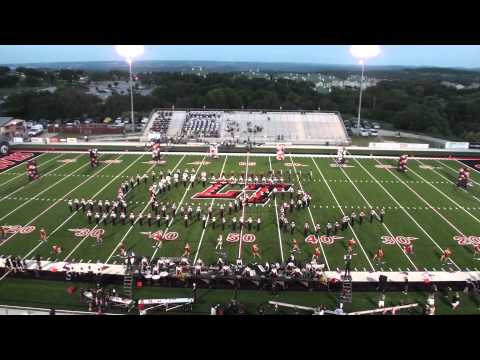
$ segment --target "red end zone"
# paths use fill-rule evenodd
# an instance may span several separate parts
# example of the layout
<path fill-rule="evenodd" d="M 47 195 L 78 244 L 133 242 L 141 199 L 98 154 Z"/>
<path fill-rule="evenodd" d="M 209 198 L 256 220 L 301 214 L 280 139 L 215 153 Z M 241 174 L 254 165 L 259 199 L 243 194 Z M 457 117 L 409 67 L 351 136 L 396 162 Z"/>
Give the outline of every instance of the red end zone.
<path fill-rule="evenodd" d="M 1 173 L 26 161 L 34 158 L 40 155 L 42 153 L 34 152 L 23 152 L 17 151 L 9 154 L 5 156 L 0 158 L 0 173 Z"/>

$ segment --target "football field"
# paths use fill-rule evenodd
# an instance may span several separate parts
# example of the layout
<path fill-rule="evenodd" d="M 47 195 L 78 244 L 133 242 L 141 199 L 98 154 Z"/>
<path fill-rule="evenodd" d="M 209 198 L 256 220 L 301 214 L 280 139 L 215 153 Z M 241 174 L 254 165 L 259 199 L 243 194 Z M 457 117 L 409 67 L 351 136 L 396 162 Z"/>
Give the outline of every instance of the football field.
<path fill-rule="evenodd" d="M 137 256 L 145 256 L 154 261 L 159 258 L 180 258 L 186 244 L 191 246 L 190 262 L 201 259 L 208 264 L 215 264 L 221 254 L 231 263 L 240 257 L 245 265 L 253 261 L 252 244 L 258 245 L 262 262 L 286 262 L 293 248 L 293 239 L 297 240 L 300 249 L 294 257 L 303 262 L 310 261 L 317 246 L 327 270 L 343 268 L 348 239 L 356 239 L 352 264 L 352 271 L 480 271 L 480 259 L 474 255 L 474 245 L 480 244 L 480 174 L 473 166 L 471 170 L 472 186 L 465 190 L 455 188 L 458 171 L 464 164 L 454 159 L 409 159 L 407 173 L 396 171 L 397 159 L 384 157 L 349 157 L 346 167 L 337 167 L 333 157 L 289 155 L 281 162 L 272 154 L 221 154 L 217 160 L 202 154 L 165 153 L 160 164 L 153 164 L 150 154 L 100 153 L 100 167 L 91 168 L 88 153 L 51 153 L 37 154 L 40 178 L 34 181 L 27 180 L 24 163 L 0 173 L 0 225 L 6 226 L 7 232 L 0 244 L 0 253 L 3 257 L 14 255 L 30 261 L 41 255 L 43 260 L 93 263 L 122 264 L 118 249 L 122 243 Z M 279 223 L 280 205 L 290 202 L 290 193 L 267 194 L 261 201 L 229 213 L 228 204 L 245 191 L 250 197 L 262 188 L 253 180 L 252 187 L 245 190 L 241 184 L 223 186 L 214 193 L 224 195 L 209 197 L 205 189 L 215 185 L 210 176 L 260 177 L 267 176 L 272 172 L 295 190 L 304 191 L 312 196 L 310 206 L 287 210 L 287 219 L 296 223 L 294 230 L 289 227 L 282 229 Z M 83 210 L 70 212 L 67 201 L 75 199 L 114 201 L 121 183 L 138 176 L 148 175 L 147 183 L 142 182 L 127 192 L 128 214 L 144 215 L 143 224 L 126 222 L 89 223 Z M 152 212 L 148 190 L 153 182 L 151 174 L 155 170 L 157 183 L 160 173 L 178 170 L 196 174 L 195 183 L 181 181 L 156 197 L 161 207 L 165 205 L 170 215 L 172 202 L 179 210 L 173 220 L 147 223 L 146 216 Z M 362 224 L 356 223 L 327 237 L 325 230 L 328 222 L 335 223 L 353 212 L 365 211 L 366 217 Z M 198 206 L 205 215 L 210 205 L 214 210 L 205 228 L 195 213 Z M 250 216 L 254 222 L 251 228 L 231 225 L 233 216 L 238 220 L 242 216 L 246 221 Z M 193 214 L 186 227 L 179 208 L 192 206 Z M 375 217 L 370 220 L 370 209 L 385 208 L 384 222 Z M 440 262 L 442 251 L 448 247 L 452 250 L 451 261 Z M 372 257 L 380 246 L 386 255 L 381 263 Z M 223 235 L 223 255 L 215 249 L 219 234 Z M 225 207 L 225 225 L 223 229 L 219 210 L 222 203 Z M 40 241 L 39 229 L 46 229 L 47 242 Z M 96 235 L 104 231 L 103 245 L 97 245 Z M 208 179 L 205 187 L 200 180 L 201 172 L 206 172 Z M 156 234 L 163 239 L 157 247 L 151 237 Z M 52 251 L 53 244 L 62 247 L 58 254 Z M 321 232 L 315 235 L 314 224 L 321 225 Z M 413 253 L 407 253 L 404 247 L 413 244 Z M 309 228 L 306 235 L 304 230 L 306 222 Z M 212 225 L 212 217 L 216 218 L 216 225 Z M 257 230 L 258 217 L 262 223 Z"/>

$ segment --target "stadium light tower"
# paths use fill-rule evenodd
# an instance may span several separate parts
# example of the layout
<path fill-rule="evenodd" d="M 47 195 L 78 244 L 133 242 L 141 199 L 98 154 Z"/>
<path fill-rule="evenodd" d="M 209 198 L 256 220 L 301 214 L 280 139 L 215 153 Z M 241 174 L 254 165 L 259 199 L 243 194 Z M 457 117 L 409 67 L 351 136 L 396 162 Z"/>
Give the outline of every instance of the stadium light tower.
<path fill-rule="evenodd" d="M 359 100 L 358 116 L 357 125 L 357 129 L 360 133 L 361 108 L 362 104 L 362 97 L 364 80 L 365 62 L 366 59 L 374 58 L 380 54 L 380 46 L 376 45 L 352 45 L 350 49 L 351 55 L 358 59 L 359 64 L 362 66 L 361 77 Z"/>
<path fill-rule="evenodd" d="M 118 54 L 126 60 L 129 65 L 129 76 L 131 104 L 131 115 L 132 131 L 136 130 L 135 129 L 134 116 L 133 95 L 133 90 L 132 67 L 132 63 L 134 58 L 141 56 L 144 52 L 144 45 L 116 45 L 115 48 Z"/>

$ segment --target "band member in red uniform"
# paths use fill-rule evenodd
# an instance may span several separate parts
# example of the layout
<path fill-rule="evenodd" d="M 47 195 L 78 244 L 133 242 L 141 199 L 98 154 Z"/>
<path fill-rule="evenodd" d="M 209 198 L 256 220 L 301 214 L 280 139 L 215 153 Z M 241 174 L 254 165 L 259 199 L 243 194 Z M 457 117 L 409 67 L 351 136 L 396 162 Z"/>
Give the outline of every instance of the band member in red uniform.
<path fill-rule="evenodd" d="M 413 249 L 413 244 L 408 244 L 404 246 L 404 250 L 407 255 L 412 255 L 414 254 Z"/>
<path fill-rule="evenodd" d="M 58 245 L 53 245 L 52 248 L 52 253 L 55 254 L 60 254 L 62 251 L 61 247 Z"/>
<path fill-rule="evenodd" d="M 353 253 L 354 246 L 356 245 L 356 241 L 354 239 L 350 239 L 348 242 L 348 253 L 351 254 Z"/>
<path fill-rule="evenodd" d="M 321 252 L 319 247 L 316 247 L 314 251 L 314 253 L 312 257 L 312 260 L 314 260 L 318 261 L 320 259 L 321 253 Z"/>
<path fill-rule="evenodd" d="M 451 252 L 450 248 L 446 248 L 443 252 L 440 259 L 441 262 L 447 262 L 452 254 L 452 250 Z"/>
<path fill-rule="evenodd" d="M 480 255 L 480 243 L 474 246 L 474 257 L 479 257 Z"/>
<path fill-rule="evenodd" d="M 27 175 L 30 181 L 34 180 L 39 178 L 38 169 L 37 165 L 36 160 L 31 160 L 27 162 Z"/>
<path fill-rule="evenodd" d="M 89 150 L 90 162 L 90 166 L 93 168 L 98 166 L 98 149 L 91 149 Z"/>

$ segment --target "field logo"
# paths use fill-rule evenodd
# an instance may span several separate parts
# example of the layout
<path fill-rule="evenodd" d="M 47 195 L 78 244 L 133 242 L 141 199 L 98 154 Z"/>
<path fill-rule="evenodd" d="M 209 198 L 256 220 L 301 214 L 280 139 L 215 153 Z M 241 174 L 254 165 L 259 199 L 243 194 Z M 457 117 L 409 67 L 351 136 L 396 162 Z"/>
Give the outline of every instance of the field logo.
<path fill-rule="evenodd" d="M 5 233 L 10 234 L 17 234 L 15 233 L 24 234 L 29 234 L 35 231 L 36 227 L 34 226 L 27 226 L 17 225 L 13 225 L 11 226 L 4 226 Z"/>
<path fill-rule="evenodd" d="M 285 163 L 284 165 L 287 167 L 307 167 L 310 166 L 302 163 L 293 163 L 289 162 L 291 163 Z"/>
<path fill-rule="evenodd" d="M 340 240 L 344 238 L 345 237 L 337 236 L 326 236 L 328 235 L 317 236 L 312 234 L 308 236 L 305 240 L 305 242 L 309 244 L 314 245 L 318 244 L 320 242 L 323 244 L 329 245 L 333 245 L 334 244 L 336 240 Z"/>
<path fill-rule="evenodd" d="M 58 162 L 67 164 L 70 163 L 74 163 L 78 160 L 74 159 L 65 159 L 61 160 L 58 160 Z"/>
<path fill-rule="evenodd" d="M 263 204 L 267 202 L 271 193 L 272 193 L 275 187 L 278 192 L 286 192 L 291 188 L 291 184 L 281 183 L 283 184 L 262 184 L 258 183 L 245 185 L 244 189 L 238 189 L 219 192 L 230 184 L 228 180 L 222 180 L 211 184 L 209 187 L 201 192 L 195 194 L 192 198 L 195 199 L 214 199 L 233 200 L 240 196 L 242 192 L 246 193 L 248 204 Z"/>
<path fill-rule="evenodd" d="M 422 165 L 418 166 L 422 169 L 429 170 L 439 170 L 443 168 L 441 167 L 437 167 L 429 165 Z"/>
<path fill-rule="evenodd" d="M 2 172 L 22 163 L 39 155 L 39 153 L 23 152 L 15 152 L 3 157 L 0 157 L 0 172 Z"/>
<path fill-rule="evenodd" d="M 397 244 L 402 245 L 410 245 L 416 240 L 418 240 L 418 238 L 409 236 L 405 236 L 399 235 L 401 236 L 383 236 L 381 237 L 383 245 L 384 244 L 389 245 L 393 245 Z"/>
<path fill-rule="evenodd" d="M 472 246 L 480 245 L 480 236 L 454 236 L 453 238 L 459 245 L 463 246 L 474 245 Z"/>
<path fill-rule="evenodd" d="M 178 239 L 178 233 L 176 232 L 167 232 L 164 234 L 163 230 L 158 230 L 160 231 L 152 232 L 141 232 L 141 234 L 145 235 L 152 239 L 156 241 L 173 241 Z"/>
<path fill-rule="evenodd" d="M 248 162 L 248 165 L 249 167 L 253 167 L 256 166 L 256 162 Z M 241 166 L 245 167 L 247 164 L 246 162 L 239 162 L 239 164 L 238 162 L 239 166 Z"/>
<path fill-rule="evenodd" d="M 187 165 L 196 165 L 194 166 L 201 165 L 208 165 L 212 163 L 208 161 L 204 161 L 202 164 L 202 161 L 195 161 L 193 162 L 187 163 Z"/>
<path fill-rule="evenodd" d="M 116 159 L 112 159 L 110 160 L 106 160 L 100 161 L 101 163 L 110 164 L 119 164 L 123 162 L 123 160 Z"/>
<path fill-rule="evenodd" d="M 97 238 L 104 235 L 106 230 L 97 228 L 98 229 L 81 228 L 77 228 L 75 229 L 68 229 L 68 231 L 73 232 L 75 237 L 80 237 L 84 238 L 88 237 Z"/>
<path fill-rule="evenodd" d="M 226 241 L 232 243 L 238 242 L 240 239 L 240 234 L 238 233 L 229 233 L 227 237 L 226 236 Z M 253 234 L 243 234 L 242 237 L 242 242 L 249 243 L 255 242 L 256 238 L 257 237 Z"/>
<path fill-rule="evenodd" d="M 162 165 L 166 164 L 166 160 L 162 160 L 158 161 L 150 160 L 151 161 L 141 162 L 144 164 L 152 165 L 159 164 L 157 165 Z"/>
<path fill-rule="evenodd" d="M 345 164 L 332 163 L 331 162 L 330 167 L 343 168 L 352 168 L 356 166 Z"/>

